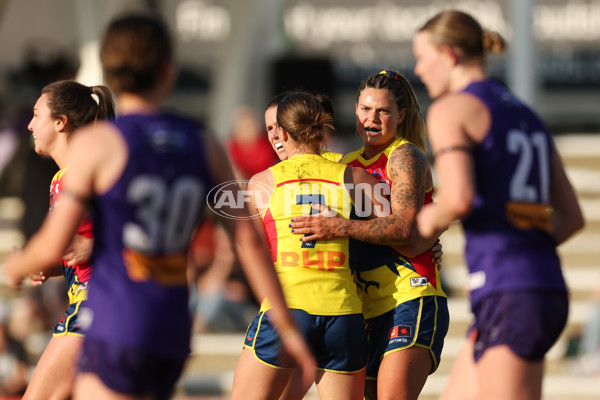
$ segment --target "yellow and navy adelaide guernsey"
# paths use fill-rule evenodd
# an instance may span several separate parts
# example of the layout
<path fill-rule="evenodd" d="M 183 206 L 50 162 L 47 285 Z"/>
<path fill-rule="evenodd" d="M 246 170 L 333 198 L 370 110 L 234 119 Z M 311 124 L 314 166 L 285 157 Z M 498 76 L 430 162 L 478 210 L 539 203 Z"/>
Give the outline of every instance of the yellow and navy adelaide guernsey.
<path fill-rule="evenodd" d="M 92 271 L 92 265 L 87 262 L 70 266 L 63 260 L 61 263 L 61 268 L 64 276 L 67 282 L 69 304 L 76 304 L 86 300 L 88 296 L 88 284 Z M 67 169 L 63 168 L 56 173 L 51 181 L 50 190 L 50 199 L 49 212 L 52 212 L 53 208 L 60 202 L 60 198 L 63 192 L 63 177 Z M 93 238 L 93 228 L 90 215 L 86 212 L 77 230 L 77 234 L 89 238 Z"/>
<path fill-rule="evenodd" d="M 342 217 L 349 218 L 353 210 L 353 203 L 344 185 L 344 177 L 345 165 L 333 162 L 314 154 L 301 154 L 292 157 L 270 168 L 274 179 L 274 187 L 267 207 L 261 214 L 268 237 L 272 256 L 285 296 L 289 308 L 300 309 L 312 315 L 343 315 L 360 313 L 362 308 L 349 266 L 348 237 L 331 240 L 321 240 L 302 243 L 298 235 L 292 233 L 289 225 L 293 217 L 318 212 L 310 206 L 313 202 L 325 205 Z M 260 310 L 269 309 L 269 304 L 265 300 Z"/>
<path fill-rule="evenodd" d="M 421 297 L 434 295 L 446 297 L 442 289 L 437 266 L 434 262 L 430 250 L 412 259 L 404 256 L 390 246 L 378 245 L 351 239 L 350 245 L 351 265 L 357 286 L 363 305 L 363 315 L 368 319 L 381 315 L 406 301 Z M 383 151 L 376 156 L 368 160 L 362 157 L 365 147 L 345 155 L 341 162 L 350 166 L 361 167 L 371 173 L 381 184 L 393 185 L 388 170 L 389 157 L 393 150 L 402 145 L 411 143 L 402 138 L 397 138 Z M 430 187 L 425 194 L 425 204 L 432 202 L 434 188 Z"/>

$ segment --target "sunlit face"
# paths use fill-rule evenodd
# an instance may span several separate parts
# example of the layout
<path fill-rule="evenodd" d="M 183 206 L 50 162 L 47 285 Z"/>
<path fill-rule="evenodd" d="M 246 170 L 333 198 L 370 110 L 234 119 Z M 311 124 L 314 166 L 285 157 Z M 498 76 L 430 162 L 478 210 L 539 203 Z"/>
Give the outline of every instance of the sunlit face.
<path fill-rule="evenodd" d="M 47 103 L 48 98 L 48 94 L 46 93 L 39 98 L 34 106 L 33 112 L 33 116 L 28 126 L 28 130 L 31 131 L 34 139 L 36 153 L 41 154 L 50 154 L 51 149 L 58 135 L 56 128 L 58 122 L 52 118 L 50 110 Z"/>
<path fill-rule="evenodd" d="M 416 64 L 414 70 L 415 75 L 417 75 L 425 86 L 431 98 L 436 98 L 448 92 L 449 88 L 450 66 L 448 62 L 448 58 L 433 43 L 431 39 L 431 32 L 425 31 L 420 31 L 415 37 L 413 41 L 413 54 L 416 60 Z"/>
<path fill-rule="evenodd" d="M 278 125 L 276 116 L 277 114 L 277 106 L 269 107 L 265 112 L 265 123 L 268 139 L 280 160 L 286 160 L 288 157 L 287 153 L 282 144 L 281 139 L 280 130 Z"/>
<path fill-rule="evenodd" d="M 398 125 L 404 120 L 405 110 L 399 110 L 395 100 L 391 92 L 385 89 L 366 88 L 360 93 L 356 107 L 356 127 L 366 149 L 370 148 L 385 147 L 395 139 Z"/>

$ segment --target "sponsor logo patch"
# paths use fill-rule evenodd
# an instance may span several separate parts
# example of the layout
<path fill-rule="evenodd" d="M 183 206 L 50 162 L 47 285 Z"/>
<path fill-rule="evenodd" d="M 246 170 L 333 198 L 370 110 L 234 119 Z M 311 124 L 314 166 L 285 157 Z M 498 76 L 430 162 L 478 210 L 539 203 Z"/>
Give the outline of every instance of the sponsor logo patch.
<path fill-rule="evenodd" d="M 426 277 L 415 277 L 410 279 L 411 285 L 411 287 L 427 286 L 428 284 L 428 278 Z"/>
<path fill-rule="evenodd" d="M 390 339 L 398 337 L 410 337 L 411 335 L 411 327 L 409 326 L 395 326 L 389 330 L 388 339 Z"/>

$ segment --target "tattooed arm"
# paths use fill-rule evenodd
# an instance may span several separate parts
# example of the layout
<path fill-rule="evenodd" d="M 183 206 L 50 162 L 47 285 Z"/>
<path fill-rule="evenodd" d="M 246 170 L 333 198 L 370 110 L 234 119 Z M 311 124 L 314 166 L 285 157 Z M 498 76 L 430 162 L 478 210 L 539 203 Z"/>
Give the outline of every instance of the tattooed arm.
<path fill-rule="evenodd" d="M 388 216 L 369 220 L 350 220 L 349 236 L 353 238 L 371 243 L 393 245 L 408 244 L 414 241 L 418 234 L 415 222 L 415 216 L 423 204 L 428 171 L 428 162 L 424 154 L 411 144 L 405 144 L 397 148 L 391 153 L 388 163 L 388 173 L 392 182 L 390 200 L 391 212 Z"/>
<path fill-rule="evenodd" d="M 409 256 L 417 255 L 428 249 L 434 244 L 435 240 L 423 240 L 418 234 L 416 226 L 416 215 L 423 205 L 426 188 L 432 187 L 432 180 L 428 162 L 424 153 L 411 144 L 404 144 L 395 149 L 390 155 L 388 163 L 388 173 L 392 181 L 391 194 L 391 212 L 388 216 L 365 220 L 351 220 L 327 217 L 323 214 L 295 217 L 290 226 L 295 234 L 301 234 L 312 233 L 312 235 L 302 238 L 303 241 L 320 240 L 328 240 L 336 237 L 347 236 L 370 243 L 398 246 L 398 250 Z"/>

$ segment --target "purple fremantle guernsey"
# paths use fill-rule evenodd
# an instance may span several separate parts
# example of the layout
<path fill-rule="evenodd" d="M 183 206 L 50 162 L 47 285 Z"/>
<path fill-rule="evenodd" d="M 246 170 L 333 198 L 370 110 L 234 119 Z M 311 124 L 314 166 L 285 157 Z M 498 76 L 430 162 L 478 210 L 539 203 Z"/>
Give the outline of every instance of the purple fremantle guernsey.
<path fill-rule="evenodd" d="M 110 190 L 96 199 L 94 264 L 96 268 L 92 278 L 95 288 L 89 292 L 89 305 L 93 320 L 86 337 L 108 343 L 170 357 L 185 357 L 189 352 L 191 322 L 188 307 L 188 291 L 186 277 L 186 256 L 190 237 L 202 214 L 207 191 L 211 187 L 210 174 L 205 158 L 201 129 L 190 120 L 168 113 L 150 115 L 129 115 L 118 118 L 115 123 L 127 144 L 129 153 L 127 165 L 122 175 Z"/>
<path fill-rule="evenodd" d="M 465 256 L 468 267 L 471 304 L 475 304 L 484 297 L 493 293 L 520 290 L 550 290 L 567 291 L 554 241 L 548 233 L 537 229 L 518 229 L 507 220 L 506 208 L 508 203 L 528 203 L 549 204 L 549 191 L 552 172 L 551 163 L 554 146 L 552 139 L 545 126 L 532 110 L 516 99 L 502 83 L 492 79 L 469 84 L 463 91 L 475 96 L 485 104 L 490 111 L 492 120 L 490 129 L 483 142 L 473 147 L 476 181 L 476 194 L 471 214 L 463 220 L 466 242 Z"/>

